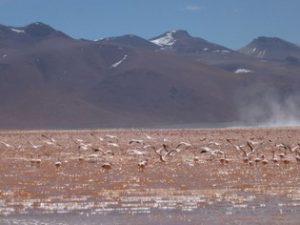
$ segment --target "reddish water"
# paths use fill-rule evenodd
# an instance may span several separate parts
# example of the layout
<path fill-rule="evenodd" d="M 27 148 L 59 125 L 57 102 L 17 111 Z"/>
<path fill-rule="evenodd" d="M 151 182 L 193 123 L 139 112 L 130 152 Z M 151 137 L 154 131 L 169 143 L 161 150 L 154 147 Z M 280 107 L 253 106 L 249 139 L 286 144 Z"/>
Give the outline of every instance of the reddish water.
<path fill-rule="evenodd" d="M 95 132 L 91 136 L 89 131 L 33 132 L 13 132 L 0 134 L 0 140 L 11 146 L 1 145 L 0 172 L 0 224 L 97 224 L 110 225 L 114 224 L 125 225 L 131 224 L 142 225 L 225 224 L 231 225 L 238 224 L 267 224 L 300 224 L 300 189 L 299 164 L 296 158 L 299 151 L 297 146 L 300 135 L 299 129 L 272 129 L 226 130 L 156 130 L 142 131 L 132 130 L 110 131 L 106 130 Z M 182 148 L 169 154 L 165 153 L 163 162 L 158 153 L 139 144 L 128 144 L 131 139 L 144 139 L 145 145 L 150 144 L 157 150 L 165 143 L 172 150 L 182 141 L 190 143 L 192 147 Z M 236 150 L 233 144 L 243 146 L 248 153 L 247 141 L 251 141 L 257 149 L 250 155 L 249 160 L 260 158 L 259 162 L 251 164 L 244 162 L 243 151 Z M 201 152 L 205 146 L 223 152 L 220 156 Z M 48 139 L 41 136 L 42 133 L 54 139 L 58 145 L 45 144 Z M 78 142 L 71 139 L 82 139 L 85 147 L 78 150 Z M 138 163 L 144 160 L 148 160 L 147 166 L 143 169 L 138 167 Z M 282 156 L 277 163 L 272 162 L 274 150 L 277 157 Z M 54 166 L 57 161 L 61 162 L 61 167 Z M 262 163 L 262 156 L 267 160 L 267 164 Z M 290 148 L 279 147 L 282 143 Z M 105 137 L 111 134 L 118 137 Z M 33 145 L 42 145 L 34 149 Z M 102 149 L 96 151 L 92 147 Z M 36 159 L 42 161 L 37 164 Z M 232 144 L 226 140 L 231 139 Z"/>

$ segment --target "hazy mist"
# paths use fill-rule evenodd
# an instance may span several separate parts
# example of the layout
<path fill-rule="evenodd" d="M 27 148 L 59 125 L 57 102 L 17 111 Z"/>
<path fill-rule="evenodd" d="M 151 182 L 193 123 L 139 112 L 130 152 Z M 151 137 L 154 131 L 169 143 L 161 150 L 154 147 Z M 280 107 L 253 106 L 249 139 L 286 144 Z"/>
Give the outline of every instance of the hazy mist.
<path fill-rule="evenodd" d="M 246 125 L 267 127 L 274 126 L 295 126 L 300 125 L 300 94 L 294 91 L 292 94 L 284 94 L 283 90 L 261 87 L 256 86 L 255 88 L 251 87 L 251 89 L 247 90 L 247 94 L 243 94 L 238 97 L 238 114 L 241 122 Z"/>

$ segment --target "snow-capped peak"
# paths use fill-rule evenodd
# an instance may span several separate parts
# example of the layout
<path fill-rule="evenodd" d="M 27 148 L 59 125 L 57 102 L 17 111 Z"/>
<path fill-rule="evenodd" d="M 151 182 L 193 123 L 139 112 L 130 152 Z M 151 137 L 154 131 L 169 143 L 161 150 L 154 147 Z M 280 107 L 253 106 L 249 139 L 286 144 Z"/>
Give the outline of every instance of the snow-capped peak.
<path fill-rule="evenodd" d="M 150 40 L 153 43 L 159 46 L 164 47 L 168 47 L 173 46 L 176 42 L 176 41 L 180 39 L 191 38 L 191 37 L 187 31 L 183 30 L 174 30 L 167 32 L 157 37 Z"/>
<path fill-rule="evenodd" d="M 173 31 L 165 33 L 165 35 L 160 37 L 156 39 L 151 40 L 151 42 L 162 47 L 167 46 L 171 46 L 175 44 L 176 40 L 173 36 L 173 35 L 175 32 L 176 31 Z"/>

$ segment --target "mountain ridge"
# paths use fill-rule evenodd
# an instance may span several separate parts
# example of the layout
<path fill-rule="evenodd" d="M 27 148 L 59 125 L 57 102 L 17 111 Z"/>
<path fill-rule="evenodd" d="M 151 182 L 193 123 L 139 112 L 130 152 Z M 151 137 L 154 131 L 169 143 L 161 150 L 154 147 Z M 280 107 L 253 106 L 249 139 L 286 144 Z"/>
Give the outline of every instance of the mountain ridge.
<path fill-rule="evenodd" d="M 96 41 L 100 41 L 104 40 L 115 39 L 123 37 L 130 37 L 130 36 L 138 38 L 152 42 L 151 41 L 151 40 L 156 39 L 169 33 L 174 33 L 176 38 L 195 38 L 210 43 L 212 42 L 210 42 L 200 37 L 193 37 L 187 30 L 181 29 L 173 29 L 175 30 L 170 30 L 165 32 L 161 34 L 148 39 L 134 34 L 126 34 L 119 36 L 109 37 L 105 37 L 100 39 L 94 40 Z M 1 33 L 1 29 L 15 29 L 15 33 L 24 33 L 21 31 L 29 30 L 38 26 L 43 27 L 45 31 L 46 30 L 48 29 L 49 31 L 58 32 L 70 38 L 75 39 L 61 31 L 57 30 L 51 26 L 46 24 L 42 22 L 35 22 L 22 26 L 12 26 L 0 24 L 0 31 Z M 270 39 L 279 40 L 290 43 L 291 44 L 297 47 L 300 47 L 300 45 L 289 41 L 279 37 L 275 37 L 265 36 L 262 35 L 255 38 L 250 42 L 244 46 L 236 49 L 232 49 L 227 47 L 224 48 L 229 49 L 236 51 L 242 49 L 248 45 L 252 42 L 256 40 Z M 81 40 L 80 39 L 88 41 L 94 41 L 91 39 L 81 38 L 77 38 L 77 40 Z M 220 46 L 223 46 L 220 44 L 212 43 L 213 44 Z"/>
<path fill-rule="evenodd" d="M 268 89 L 282 97 L 279 101 L 284 102 L 298 91 L 300 67 L 295 64 L 291 65 L 284 62 L 262 60 L 256 57 L 245 55 L 236 51 L 226 52 L 202 51 L 207 44 L 221 48 L 200 38 L 194 38 L 184 30 L 171 34 L 178 40 L 184 40 L 181 44 L 175 43 L 175 49 L 163 49 L 147 40 L 134 35 L 127 35 L 95 41 L 76 39 L 69 37 L 63 33 L 43 24 L 34 24 L 28 28 L 32 35 L 25 35 L 20 27 L 0 27 L 0 128 L 46 128 L 149 127 L 167 126 L 177 124 L 206 124 L 229 123 L 242 120 L 245 113 L 240 113 L 241 105 L 261 102 L 262 97 Z M 260 104 L 263 109 L 261 114 L 255 116 L 254 120 L 258 121 L 267 115 L 269 108 L 265 109 L 265 104 Z M 20 37 L 26 36 L 26 38 L 4 38 L 4 31 Z M 189 51 L 199 48 L 201 52 Z"/>

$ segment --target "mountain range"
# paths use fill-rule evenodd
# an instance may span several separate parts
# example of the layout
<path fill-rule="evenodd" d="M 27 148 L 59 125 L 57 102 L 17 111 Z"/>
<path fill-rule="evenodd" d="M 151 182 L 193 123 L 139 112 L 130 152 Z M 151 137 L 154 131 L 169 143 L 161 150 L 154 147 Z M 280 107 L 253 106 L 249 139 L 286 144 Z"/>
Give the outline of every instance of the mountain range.
<path fill-rule="evenodd" d="M 212 126 L 222 126 L 239 123 L 261 123 L 265 121 L 292 120 L 297 119 L 300 73 L 300 47 L 282 39 L 270 37 L 258 37 L 246 46 L 238 50 L 234 50 L 191 35 L 185 30 L 177 30 L 169 31 L 148 40 L 131 34 L 117 37 L 110 37 L 94 41 L 81 39 L 75 39 L 45 24 L 39 22 L 23 27 L 0 26 L 0 128 L 14 129 L 79 128 L 157 127 Z"/>

